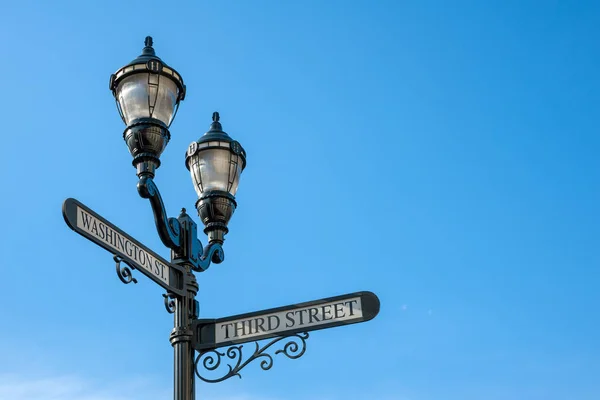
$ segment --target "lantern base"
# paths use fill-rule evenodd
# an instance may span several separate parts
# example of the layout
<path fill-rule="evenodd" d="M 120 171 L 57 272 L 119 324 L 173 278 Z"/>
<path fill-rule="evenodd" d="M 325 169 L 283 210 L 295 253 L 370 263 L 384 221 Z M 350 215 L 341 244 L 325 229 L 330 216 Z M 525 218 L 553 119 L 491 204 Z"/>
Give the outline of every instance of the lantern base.
<path fill-rule="evenodd" d="M 160 166 L 160 162 L 159 158 L 166 147 L 170 139 L 170 133 L 165 124 L 158 120 L 153 118 L 141 118 L 133 121 L 125 130 L 123 134 L 124 139 L 132 156 L 134 157 L 133 164 L 137 169 L 138 177 L 142 174 L 147 175 L 154 176 L 154 170 Z"/>
<path fill-rule="evenodd" d="M 205 227 L 204 231 L 207 235 L 210 243 L 223 243 L 225 234 L 228 233 L 227 225 L 237 206 L 234 196 L 227 192 L 223 191 L 210 191 L 202 196 L 196 203 L 196 207 L 200 218 Z"/>

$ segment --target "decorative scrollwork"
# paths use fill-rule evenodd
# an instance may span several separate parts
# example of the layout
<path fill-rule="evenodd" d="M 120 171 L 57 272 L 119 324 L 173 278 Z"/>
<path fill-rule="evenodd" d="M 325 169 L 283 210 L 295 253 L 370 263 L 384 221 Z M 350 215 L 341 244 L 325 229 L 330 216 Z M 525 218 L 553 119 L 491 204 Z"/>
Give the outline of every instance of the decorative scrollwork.
<path fill-rule="evenodd" d="M 176 308 L 175 295 L 172 293 L 165 293 L 167 294 L 163 294 L 164 300 L 164 304 L 167 312 L 171 314 L 175 312 Z"/>
<path fill-rule="evenodd" d="M 216 349 L 207 351 L 199 354 L 196 358 L 194 366 L 196 375 L 203 381 L 209 383 L 215 383 L 223 381 L 234 376 L 241 378 L 240 370 L 254 360 L 261 358 L 260 367 L 264 370 L 269 370 L 273 365 L 273 356 L 264 352 L 280 341 L 288 339 L 289 340 L 282 349 L 275 351 L 275 355 L 282 354 L 291 359 L 298 359 L 306 352 L 306 340 L 310 335 L 306 332 L 288 336 L 280 337 L 273 340 L 261 348 L 257 342 L 255 342 L 255 349 L 252 355 L 245 361 L 243 361 L 243 345 L 232 346 L 223 352 L 221 352 Z M 225 357 L 231 361 L 227 361 L 227 372 L 220 377 L 214 378 L 209 378 L 201 375 L 198 368 L 200 364 L 207 371 L 217 371 L 221 365 L 222 361 Z"/>
<path fill-rule="evenodd" d="M 137 285 L 137 279 L 134 278 L 132 274 L 131 270 L 136 268 L 130 264 L 124 259 L 117 255 L 114 255 L 113 259 L 116 264 L 116 271 L 119 278 L 124 284 L 128 284 L 132 282 Z M 122 266 L 121 263 L 125 263 L 125 266 Z"/>
<path fill-rule="evenodd" d="M 201 251 L 198 255 L 198 260 L 197 265 L 192 265 L 192 269 L 197 272 L 202 272 L 206 270 L 210 265 L 212 261 L 217 264 L 224 261 L 224 252 L 221 244 L 217 243 L 212 243 L 203 248 L 200 246 Z"/>

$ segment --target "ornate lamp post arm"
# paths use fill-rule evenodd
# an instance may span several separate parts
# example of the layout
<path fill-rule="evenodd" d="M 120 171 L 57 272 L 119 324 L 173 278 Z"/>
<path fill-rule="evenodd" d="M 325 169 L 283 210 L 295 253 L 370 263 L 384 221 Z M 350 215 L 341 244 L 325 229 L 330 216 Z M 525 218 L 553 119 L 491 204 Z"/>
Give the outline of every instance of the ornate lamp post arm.
<path fill-rule="evenodd" d="M 197 225 L 187 214 L 184 208 L 178 218 L 172 218 L 168 217 L 160 192 L 149 173 L 142 173 L 137 185 L 137 189 L 141 197 L 149 199 L 152 209 L 158 234 L 163 243 L 172 250 L 172 259 L 175 264 L 189 265 L 192 270 L 199 272 L 205 271 L 210 266 L 211 262 L 220 263 L 224 260 L 224 254 L 221 243 L 217 242 L 213 242 L 203 248 L 201 242 L 197 236 Z"/>
<path fill-rule="evenodd" d="M 142 175 L 137 184 L 137 188 L 138 192 L 142 198 L 149 199 L 153 212 L 156 226 L 159 236 L 164 245 L 176 252 L 180 252 L 182 246 L 181 233 L 181 228 L 179 222 L 176 218 L 168 218 L 163 201 L 159 191 L 151 176 L 147 175 Z"/>

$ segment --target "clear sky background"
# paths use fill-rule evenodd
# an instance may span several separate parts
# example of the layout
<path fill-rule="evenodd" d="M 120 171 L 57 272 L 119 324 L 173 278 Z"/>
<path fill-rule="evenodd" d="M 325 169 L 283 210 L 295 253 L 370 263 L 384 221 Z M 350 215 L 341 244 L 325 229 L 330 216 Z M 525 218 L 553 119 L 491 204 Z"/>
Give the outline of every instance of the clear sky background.
<path fill-rule="evenodd" d="M 197 398 L 220 400 L 372 399 L 391 400 L 589 400 L 600 398 L 600 211 L 599 121 L 600 117 L 600 3 L 592 1 L 261 1 L 17 1 L 0 4 L 0 58 L 2 133 L 0 165 L 2 225 L 0 248 L 0 400 L 155 400 L 172 398 L 172 349 L 168 340 L 173 318 L 164 311 L 161 288 L 138 272 L 139 284 L 124 286 L 116 276 L 111 254 L 71 231 L 62 220 L 61 205 L 66 197 L 75 197 L 165 257 L 169 255 L 156 234 L 149 204 L 137 195 L 135 171 L 122 137 L 123 126 L 108 87 L 109 75 L 141 53 L 145 35 L 153 35 L 158 56 L 182 73 L 189 92 L 175 120 L 156 180 L 171 215 L 176 216 L 182 206 L 194 211 L 195 193 L 183 160 L 187 145 L 208 130 L 212 112 L 220 111 L 224 130 L 241 142 L 249 154 L 225 246 L 226 261 L 198 276 L 202 317 L 221 317 L 362 290 L 374 291 L 382 302 L 380 316 L 367 323 L 312 333 L 305 356 L 295 361 L 278 356 L 270 372 L 253 363 L 237 378 L 213 386 L 198 381 Z"/>

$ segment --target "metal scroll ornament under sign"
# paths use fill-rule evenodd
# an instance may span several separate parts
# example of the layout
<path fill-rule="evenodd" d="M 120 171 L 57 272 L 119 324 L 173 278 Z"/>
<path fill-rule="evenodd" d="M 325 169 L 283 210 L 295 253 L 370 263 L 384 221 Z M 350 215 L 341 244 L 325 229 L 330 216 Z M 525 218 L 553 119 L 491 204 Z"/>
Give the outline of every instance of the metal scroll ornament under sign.
<path fill-rule="evenodd" d="M 131 275 L 131 271 L 127 269 L 120 269 L 120 263 L 125 262 L 128 266 L 141 272 L 168 291 L 180 295 L 184 295 L 184 281 L 182 268 L 169 262 L 80 202 L 72 198 L 67 198 L 63 204 L 63 216 L 68 226 L 76 232 L 112 253 L 117 264 L 117 272 L 120 279 L 125 283 L 135 280 Z"/>

